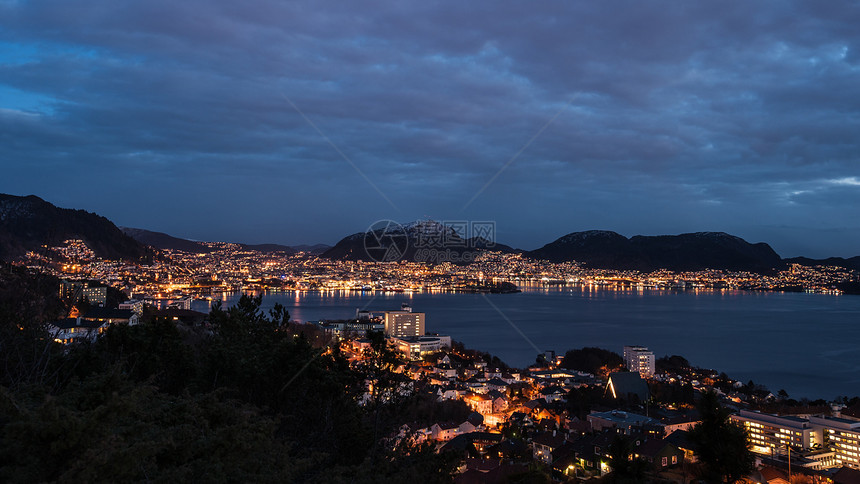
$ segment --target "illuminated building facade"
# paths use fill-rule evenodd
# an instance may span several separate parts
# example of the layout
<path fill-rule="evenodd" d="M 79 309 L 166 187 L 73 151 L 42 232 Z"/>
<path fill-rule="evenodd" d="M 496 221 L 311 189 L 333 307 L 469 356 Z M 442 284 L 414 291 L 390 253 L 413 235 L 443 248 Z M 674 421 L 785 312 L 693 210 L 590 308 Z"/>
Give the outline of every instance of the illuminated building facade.
<path fill-rule="evenodd" d="M 813 427 L 807 419 L 794 416 L 779 416 L 744 410 L 741 410 L 739 414 L 731 416 L 731 420 L 744 427 L 747 431 L 752 452 L 765 455 L 771 455 L 775 452 L 781 452 L 789 444 L 794 448 L 806 450 L 811 448 L 816 443 L 821 443 L 817 440 Z"/>
<path fill-rule="evenodd" d="M 365 338 L 368 331 L 372 331 L 379 332 L 384 330 L 383 324 L 377 319 L 355 319 L 344 321 L 310 321 L 310 323 L 315 325 L 327 334 L 339 341 L 344 339 L 359 338 Z"/>
<path fill-rule="evenodd" d="M 84 297 L 91 305 L 105 305 L 107 300 L 107 286 L 90 286 L 88 281 L 62 281 L 59 290 L 60 297 L 66 299 L 71 299 L 75 301 Z"/>
<path fill-rule="evenodd" d="M 785 455 L 787 446 L 791 446 L 792 460 L 798 451 L 799 462 L 808 461 L 805 466 L 816 469 L 843 466 L 860 469 L 860 420 L 821 416 L 811 416 L 807 418 L 795 416 L 779 416 L 743 410 L 739 414 L 730 416 L 733 421 L 741 425 L 747 430 L 752 451 L 762 455 Z"/>
<path fill-rule="evenodd" d="M 824 444 L 833 449 L 837 455 L 835 457 L 837 465 L 851 467 L 856 469 L 860 469 L 860 421 L 833 417 L 818 417 L 812 416 L 809 420 L 815 427 L 819 429 L 823 438 Z"/>
<path fill-rule="evenodd" d="M 389 337 L 399 338 L 406 337 L 422 337 L 425 333 L 425 313 L 415 312 L 401 310 L 399 311 L 386 311 L 384 314 L 384 323 L 385 335 Z"/>
<path fill-rule="evenodd" d="M 655 358 L 653 352 L 642 346 L 624 346 L 623 354 L 626 367 L 630 372 L 638 372 L 644 378 L 654 377 L 655 371 Z"/>
<path fill-rule="evenodd" d="M 438 352 L 443 348 L 451 348 L 451 336 L 413 336 L 408 337 L 391 338 L 391 340 L 399 351 L 403 353 L 405 357 L 411 360 L 418 360 L 429 354 Z"/>

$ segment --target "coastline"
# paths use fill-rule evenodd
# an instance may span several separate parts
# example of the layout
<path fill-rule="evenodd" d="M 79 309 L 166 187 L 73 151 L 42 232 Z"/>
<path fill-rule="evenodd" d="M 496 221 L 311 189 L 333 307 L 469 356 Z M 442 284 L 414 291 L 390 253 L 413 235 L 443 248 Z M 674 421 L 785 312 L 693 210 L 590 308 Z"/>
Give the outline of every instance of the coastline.
<path fill-rule="evenodd" d="M 860 298 L 818 294 L 723 290 L 649 291 L 584 288 L 522 287 L 523 292 L 516 294 L 475 294 L 436 291 L 417 293 L 325 291 L 272 291 L 263 296 L 263 307 L 267 310 L 277 301 L 285 306 L 294 320 L 349 319 L 358 308 L 376 311 L 399 308 L 402 301 L 409 301 L 414 310 L 427 313 L 427 331 L 449 335 L 469 347 L 496 355 L 512 366 L 522 367 L 530 365 L 539 351 L 595 346 L 618 351 L 626 344 L 642 344 L 651 348 L 657 356 L 679 354 L 687 356 L 695 366 L 718 369 L 746 382 L 751 379 L 763 383 L 775 392 L 784 388 L 793 396 L 830 399 L 850 392 L 857 385 L 852 382 L 860 365 L 860 331 L 851 315 L 860 314 Z M 798 341 L 803 341 L 802 358 L 785 358 L 785 348 L 797 348 Z M 195 301 L 195 309 L 208 313 L 207 301 Z M 517 329 L 537 346 L 538 351 L 523 339 Z M 226 306 L 239 297 L 235 294 L 225 298 Z"/>

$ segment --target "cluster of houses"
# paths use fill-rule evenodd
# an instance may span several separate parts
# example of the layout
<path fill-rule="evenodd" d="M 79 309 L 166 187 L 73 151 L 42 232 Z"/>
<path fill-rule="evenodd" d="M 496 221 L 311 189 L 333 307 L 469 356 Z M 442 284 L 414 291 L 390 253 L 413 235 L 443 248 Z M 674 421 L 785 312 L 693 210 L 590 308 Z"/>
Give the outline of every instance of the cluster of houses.
<path fill-rule="evenodd" d="M 598 477 L 611 471 L 612 446 L 623 438 L 632 456 L 647 462 L 649 474 L 667 482 L 690 482 L 697 451 L 687 432 L 697 424 L 697 413 L 688 405 L 657 404 L 649 393 L 649 379 L 653 385 L 680 385 L 693 391 L 715 390 L 729 404 L 747 405 L 750 394 L 739 391 L 744 385 L 708 371 L 685 367 L 685 371 L 656 373 L 653 355 L 644 347 L 624 347 L 624 363 L 631 371 L 612 372 L 604 377 L 563 368 L 553 354 L 544 360 L 547 364 L 522 370 L 491 367 L 484 359 L 450 350 L 450 337 L 438 336 L 429 339 L 424 332 L 424 315 L 404 306 L 400 311 L 388 311 L 382 319 L 359 314 L 353 324 L 341 327 L 329 324 L 325 327 L 341 336 L 358 336 L 348 341 L 359 362 L 371 343 L 360 336 L 368 330 L 383 329 L 391 345 L 406 356 L 400 371 L 401 392 L 419 392 L 439 402 L 461 401 L 473 412 L 462 420 L 402 425 L 390 440 L 434 444 L 439 452 L 454 452 L 461 457 L 456 483 L 501 482 L 531 469 L 536 462 L 557 481 Z M 740 409 L 731 419 L 746 428 L 760 467 L 753 481 L 773 483 L 789 483 L 793 457 L 795 475 L 806 475 L 808 482 L 860 484 L 860 410 L 827 416 L 777 416 Z M 112 324 L 138 324 L 143 305 L 131 300 L 116 309 L 97 307 L 48 324 L 55 341 L 66 344 L 93 339 Z M 599 405 L 590 405 L 587 414 L 573 414 L 568 400 L 575 389 L 603 395 Z M 772 399 L 770 394 L 758 397 Z"/>
<path fill-rule="evenodd" d="M 110 325 L 119 324 L 136 325 L 140 323 L 145 308 L 149 306 L 153 316 L 166 318 L 188 324 L 201 324 L 206 318 L 206 314 L 191 310 L 191 298 L 166 300 L 146 299 L 130 299 L 118 304 L 118 307 L 108 307 L 108 287 L 100 284 L 93 284 L 87 281 L 72 281 L 62 280 L 58 292 L 63 299 L 75 301 L 87 300 L 87 305 L 77 304 L 71 308 L 68 317 L 47 323 L 48 332 L 56 342 L 66 345 L 86 341 L 91 341 L 104 332 Z M 82 306 L 83 310 L 78 309 Z"/>
<path fill-rule="evenodd" d="M 739 392 L 724 392 L 715 386 L 718 375 L 712 373 L 654 374 L 653 369 L 639 368 L 640 372 L 614 372 L 603 378 L 587 373 L 565 369 L 555 364 L 523 370 L 490 368 L 484 360 L 469 360 L 455 351 L 444 351 L 404 365 L 402 370 L 415 384 L 413 388 L 435 397 L 437 401 L 456 400 L 464 402 L 474 412 L 462 421 L 441 421 L 427 425 L 403 424 L 393 440 L 407 439 L 415 443 L 432 442 L 440 452 L 455 451 L 462 459 L 456 482 L 502 482 L 538 462 L 555 480 L 588 479 L 611 473 L 611 445 L 621 436 L 629 443 L 632 456 L 645 461 L 651 476 L 670 482 L 691 482 L 697 460 L 695 447 L 687 434 L 698 422 L 697 412 L 689 406 L 658 405 L 650 398 L 647 374 L 657 383 L 683 383 L 698 392 L 717 390 L 727 404 L 747 395 Z M 603 393 L 603 403 L 618 402 L 617 406 L 603 409 L 597 404 L 583 419 L 571 414 L 567 400 L 572 390 L 585 387 Z M 817 474 L 810 474 L 808 482 L 850 483 L 860 459 L 836 461 L 831 459 L 826 469 L 819 465 Z M 775 483 L 788 478 L 784 463 L 758 455 L 759 470 L 753 476 L 753 481 Z M 850 423 L 828 419 L 844 427 L 843 432 L 855 429 L 860 433 L 860 418 Z M 744 412 L 748 420 L 767 418 Z M 812 466 L 793 470 L 795 477 Z M 728 381 L 729 388 L 739 388 L 737 382 Z M 801 465 L 800 455 L 795 455 L 795 466 Z M 629 402 L 642 402 L 644 406 L 631 406 Z M 638 408 L 634 413 L 622 409 Z"/>
<path fill-rule="evenodd" d="M 131 309 L 122 309 L 99 307 L 95 307 L 88 310 L 83 314 L 73 313 L 70 317 L 47 323 L 48 330 L 56 343 L 69 344 L 86 340 L 92 340 L 97 336 L 101 334 L 112 324 L 122 324 L 135 325 L 139 323 L 140 314 Z"/>
<path fill-rule="evenodd" d="M 619 402 L 634 394 L 646 401 L 648 389 L 645 381 L 638 373 L 620 372 L 611 374 L 604 380 L 591 374 L 560 368 L 554 365 L 522 371 L 491 368 L 482 360 L 464 362 L 456 354 L 443 352 L 436 355 L 435 361 L 412 362 L 404 367 L 404 373 L 420 384 L 421 391 L 433 395 L 438 401 L 461 400 L 474 411 L 463 421 L 436 422 L 430 425 L 404 424 L 395 439 L 408 439 L 415 443 L 434 442 L 439 451 L 454 451 L 462 454 L 459 482 L 491 482 L 497 473 L 500 480 L 529 462 L 541 462 L 558 479 L 599 476 L 609 472 L 609 445 L 621 435 L 633 445 L 633 454 L 646 460 L 655 473 L 677 468 L 695 458 L 685 432 L 696 423 L 695 414 L 679 410 L 654 408 L 648 416 L 611 409 L 603 412 L 593 411 L 584 419 L 569 415 L 567 399 L 572 388 L 599 387 L 611 401 L 613 388 Z"/>

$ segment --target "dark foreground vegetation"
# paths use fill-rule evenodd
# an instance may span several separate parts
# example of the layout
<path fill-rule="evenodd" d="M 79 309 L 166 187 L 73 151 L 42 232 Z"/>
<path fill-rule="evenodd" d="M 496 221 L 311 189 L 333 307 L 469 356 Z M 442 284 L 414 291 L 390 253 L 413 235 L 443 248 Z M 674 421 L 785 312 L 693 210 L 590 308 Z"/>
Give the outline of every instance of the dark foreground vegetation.
<path fill-rule="evenodd" d="M 213 309 L 207 325 L 189 326 L 158 318 L 136 326 L 114 325 L 98 340 L 68 348 L 53 342 L 40 324 L 46 307 L 61 313 L 62 305 L 42 290 L 55 282 L 32 278 L 4 265 L 0 290 L 30 297 L 7 298 L 0 310 L 0 482 L 76 481 L 276 482 L 445 482 L 451 478 L 451 460 L 427 447 L 391 447 L 384 438 L 398 422 L 410 420 L 417 413 L 440 411 L 433 402 L 418 401 L 423 397 L 400 397 L 384 390 L 394 384 L 385 365 L 392 361 L 384 350 L 364 368 L 353 370 L 337 348 L 316 347 L 288 321 L 289 315 L 280 307 L 264 315 L 258 298 L 243 297 L 235 307 Z M 371 399 L 361 407 L 357 402 L 367 377 L 379 384 Z"/>
<path fill-rule="evenodd" d="M 43 323 L 67 314 L 73 302 L 59 300 L 57 279 L 0 263 L 0 482 L 167 482 L 451 482 L 456 467 L 480 452 L 460 434 L 445 445 L 451 451 L 436 452 L 437 442 L 410 444 L 414 440 L 393 438 L 405 427 L 420 429 L 441 422 L 464 422 L 472 412 L 462 398 L 439 402 L 431 380 L 417 372 L 407 376 L 405 360 L 387 344 L 381 333 L 369 333 L 370 348 L 358 358 L 333 344 L 314 326 L 294 323 L 280 304 L 264 314 L 260 298 L 243 296 L 233 308 L 215 307 L 207 317 L 165 317 L 163 312 L 148 310 L 139 325 L 114 324 L 94 341 L 65 346 L 54 342 Z M 773 395 L 761 385 L 734 381 L 724 373 L 693 367 L 683 356 L 666 356 L 655 361 L 659 377 L 649 382 L 648 398 L 642 402 L 636 394 L 616 397 L 607 393 L 603 381 L 587 373 L 603 376 L 622 369 L 622 356 L 604 349 L 589 347 L 567 351 L 560 366 L 583 373 L 576 377 L 588 383 L 570 388 L 562 399 L 544 399 L 535 391 L 551 389 L 556 382 L 539 387 L 523 380 L 511 384 L 507 394 L 514 411 L 500 429 L 505 441 L 484 449 L 486 455 L 504 456 L 510 472 L 505 482 L 547 482 L 558 469 L 539 463 L 532 450 L 541 437 L 567 431 L 566 445 L 590 445 L 607 437 L 603 454 L 595 450 L 594 459 L 607 458 L 612 471 L 598 482 L 653 482 L 657 473 L 636 455 L 632 436 L 581 428 L 592 410 L 655 414 L 665 409 L 701 422 L 690 430 L 688 439 L 699 463 L 681 466 L 683 473 L 710 482 L 731 482 L 752 472 L 753 462 L 744 430 L 731 423 L 723 400 L 713 391 L 695 391 L 694 380 L 727 396 L 738 398 L 748 408 L 792 414 L 827 411 L 827 401 L 793 401 L 784 390 Z M 452 351 L 433 355 L 431 364 L 450 364 L 465 370 L 473 361 L 508 370 L 501 359 L 454 342 Z M 600 475 L 595 461 L 580 468 Z M 570 420 L 564 428 L 559 416 Z"/>

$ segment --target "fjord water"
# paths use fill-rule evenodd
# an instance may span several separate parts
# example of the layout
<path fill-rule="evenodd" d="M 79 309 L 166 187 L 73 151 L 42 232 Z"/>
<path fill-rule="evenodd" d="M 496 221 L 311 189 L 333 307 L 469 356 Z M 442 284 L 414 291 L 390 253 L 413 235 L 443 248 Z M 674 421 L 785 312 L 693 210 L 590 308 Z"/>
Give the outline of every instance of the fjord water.
<path fill-rule="evenodd" d="M 538 351 L 554 350 L 558 353 L 585 346 L 598 346 L 621 353 L 623 346 L 633 344 L 648 346 L 657 357 L 676 354 L 686 357 L 694 365 L 726 372 L 733 378 L 764 384 L 774 393 L 783 388 L 794 398 L 831 399 L 839 395 L 860 395 L 860 297 L 797 293 L 726 291 L 616 290 L 584 287 L 526 287 L 518 294 L 411 293 L 314 292 L 266 292 L 262 307 L 271 308 L 277 301 L 286 307 L 295 321 L 352 318 L 357 308 L 379 311 L 400 308 L 401 302 L 409 302 L 415 311 L 426 312 L 426 331 L 448 334 L 467 346 L 497 355 L 511 366 L 524 367 L 534 362 Z M 234 304 L 240 294 L 225 295 L 224 307 Z M 194 308 L 207 311 L 206 304 Z"/>

